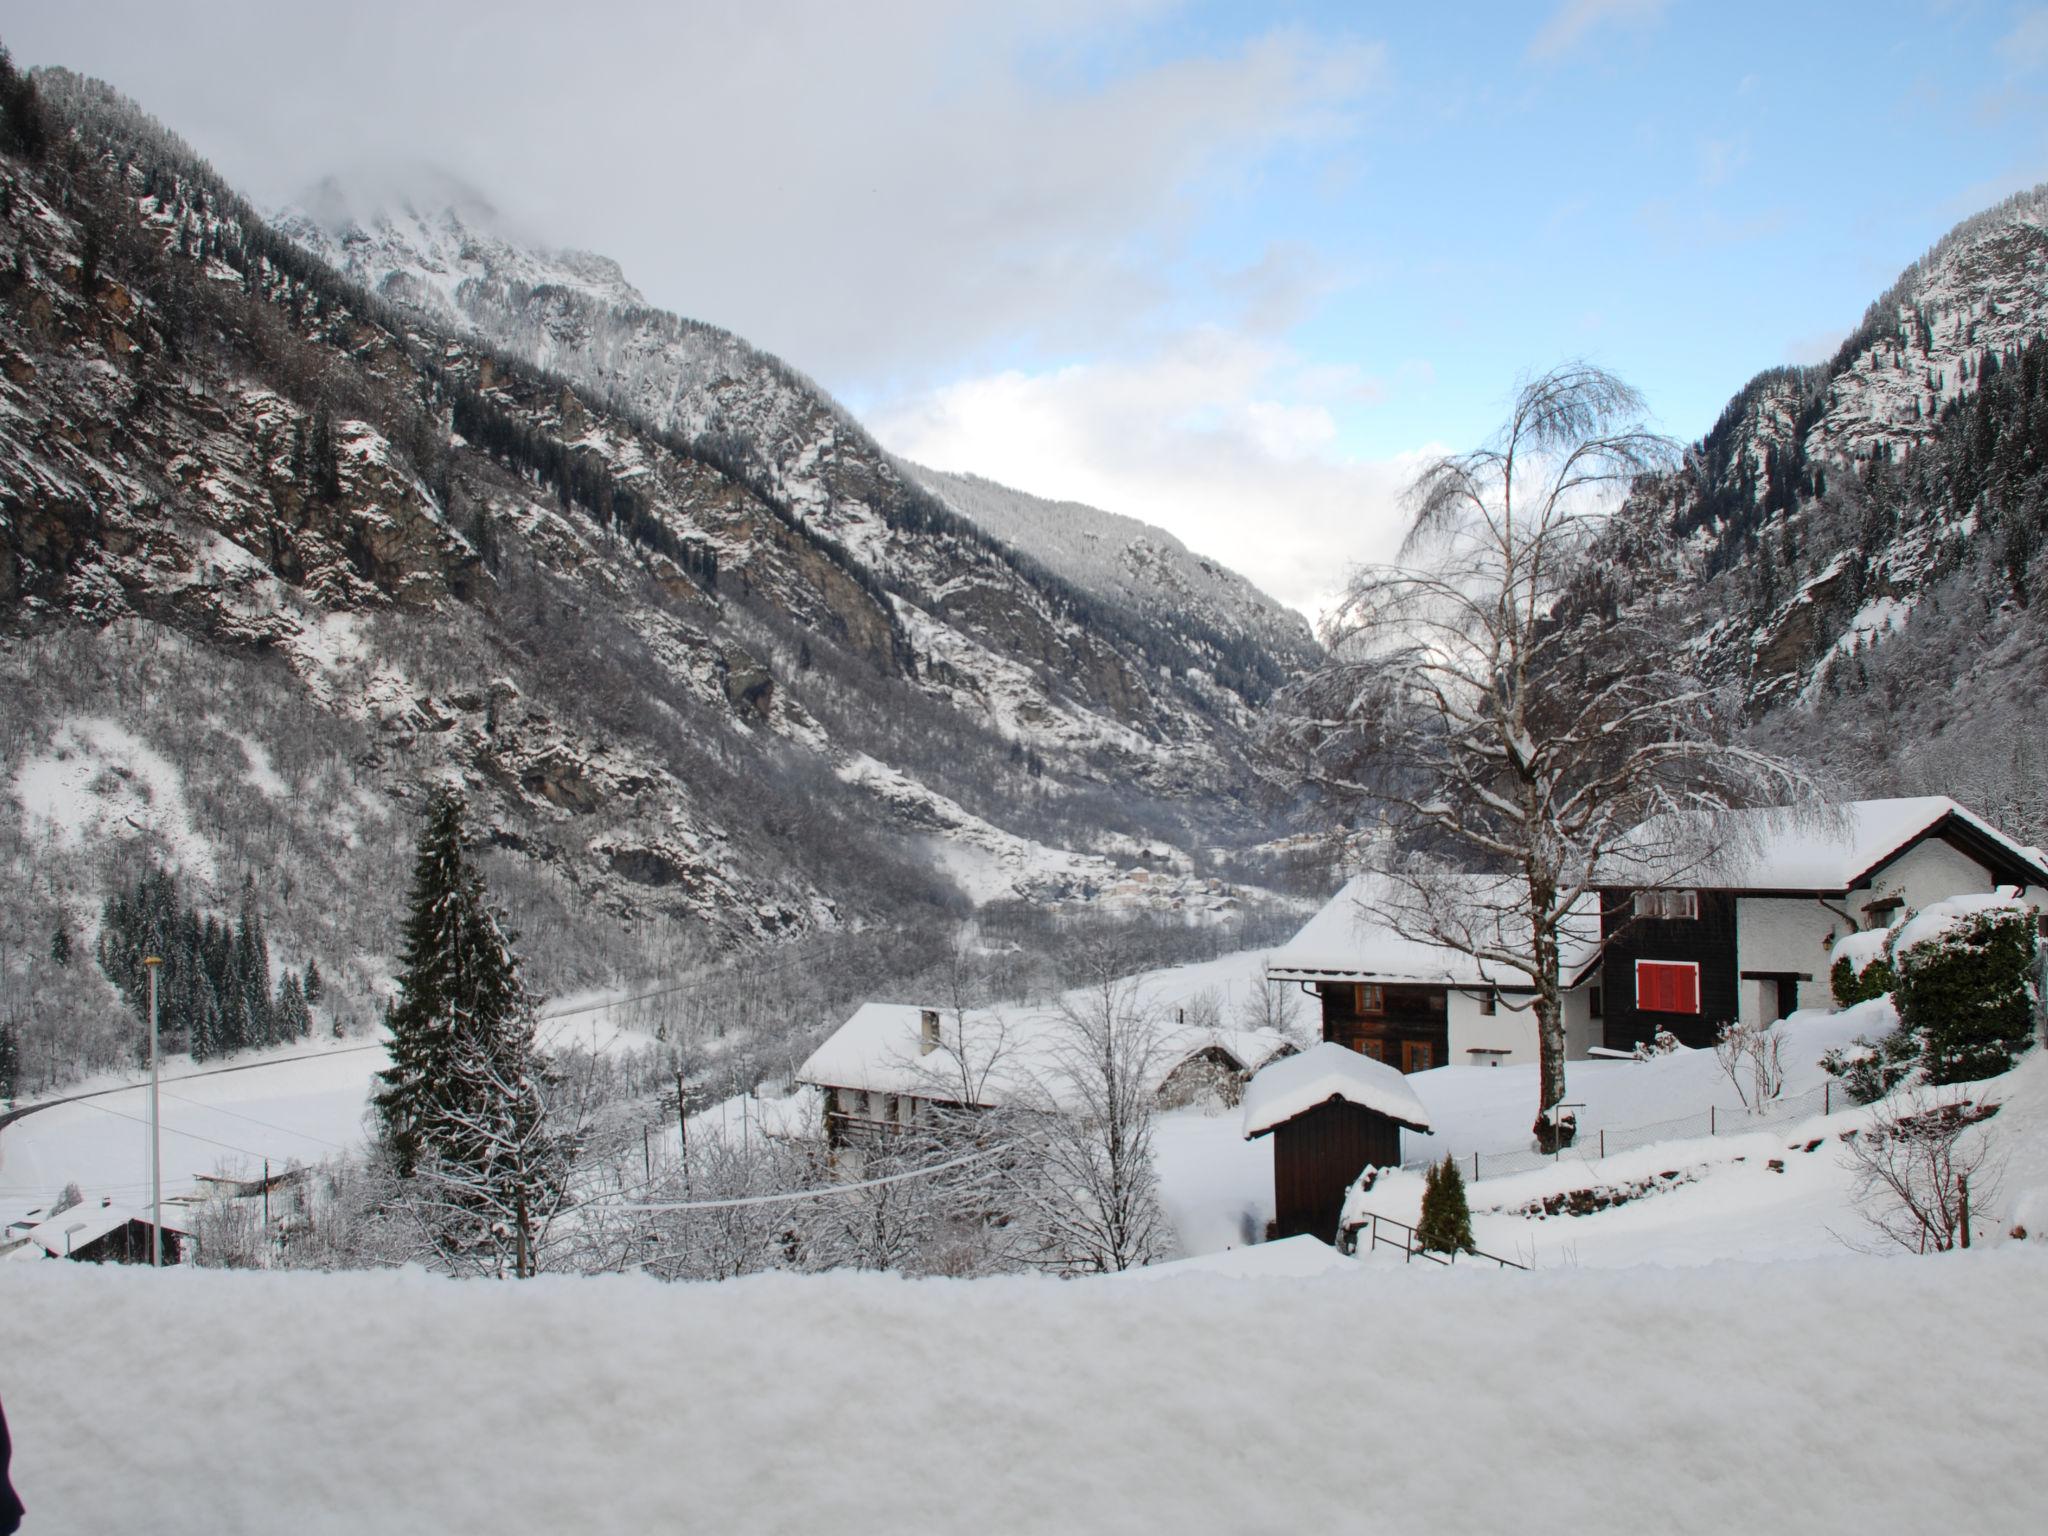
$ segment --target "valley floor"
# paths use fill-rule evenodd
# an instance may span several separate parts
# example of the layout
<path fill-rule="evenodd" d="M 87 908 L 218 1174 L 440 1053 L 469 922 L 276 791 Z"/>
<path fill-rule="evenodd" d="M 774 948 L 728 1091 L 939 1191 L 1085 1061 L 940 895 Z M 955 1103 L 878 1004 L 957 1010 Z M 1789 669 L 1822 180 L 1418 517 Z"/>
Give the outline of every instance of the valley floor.
<path fill-rule="evenodd" d="M 1477 1272 L 1351 1266 L 1310 1279 L 1170 1273 L 1148 1282 L 765 1276 L 713 1285 L 665 1285 L 637 1277 L 456 1284 L 415 1272 L 319 1275 L 9 1265 L 0 1277 L 0 1382 L 16 1444 L 15 1475 L 37 1536 L 109 1532 L 789 1532 L 1778 1531 L 2031 1531 L 2039 1528 L 2037 1428 L 2048 1408 L 2048 1254 L 2016 1245 L 1929 1260 L 1858 1258 L 1628 1274 Z"/>

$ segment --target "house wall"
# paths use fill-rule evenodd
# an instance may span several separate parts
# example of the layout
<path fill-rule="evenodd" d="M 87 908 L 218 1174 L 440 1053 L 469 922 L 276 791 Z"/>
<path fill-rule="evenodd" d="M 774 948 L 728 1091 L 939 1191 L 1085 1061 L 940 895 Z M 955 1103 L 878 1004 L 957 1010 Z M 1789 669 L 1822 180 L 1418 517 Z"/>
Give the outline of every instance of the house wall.
<path fill-rule="evenodd" d="M 1851 892 L 1845 905 L 1864 923 L 1863 904 L 1885 896 L 1901 896 L 1909 908 L 1919 909 L 1956 895 L 1987 892 L 1996 886 L 1989 868 L 1940 838 L 1928 838 L 1876 873 L 1867 889 Z"/>
<path fill-rule="evenodd" d="M 1633 914 L 1633 893 L 1623 889 L 1602 892 L 1602 932 L 1608 946 L 1602 959 L 1604 1014 L 1601 1033 L 1608 1048 L 1628 1050 L 1666 1028 L 1687 1046 L 1711 1046 L 1722 1025 L 1738 1017 L 1739 992 L 1736 896 L 1726 891 L 1700 891 L 1697 919 L 1636 919 Z M 1699 1013 L 1683 1014 L 1639 1009 L 1636 1005 L 1636 960 L 1691 961 L 1699 966 Z"/>
<path fill-rule="evenodd" d="M 1813 898 L 1739 898 L 1737 904 L 1738 969 L 1742 972 L 1789 973 L 1803 978 L 1798 982 L 1798 1007 L 1825 1008 L 1833 1005 L 1828 972 L 1831 945 L 1848 930 L 1842 917 Z M 1738 1016 L 1744 1023 L 1755 1023 L 1777 1015 L 1777 986 L 1771 981 L 1746 980 L 1741 982 Z M 1855 904 L 1842 902 L 1835 904 L 1854 912 Z"/>
<path fill-rule="evenodd" d="M 1492 1016 L 1483 1014 L 1480 994 L 1450 989 L 1447 1010 L 1450 1065 L 1512 1065 L 1536 1062 L 1539 1058 L 1535 1016 L 1528 993 L 1508 993 L 1501 997 Z M 1567 990 L 1563 997 L 1567 1058 L 1585 1059 L 1591 1046 L 1601 1043 L 1597 1021 L 1592 1016 L 1589 986 Z M 1475 1054 L 1475 1052 L 1506 1051 L 1505 1055 Z"/>
<path fill-rule="evenodd" d="M 1377 1011 L 1359 1006 L 1363 987 L 1353 982 L 1326 982 L 1318 984 L 1323 1006 L 1323 1039 L 1373 1057 L 1404 1071 L 1440 1066 L 1453 1060 L 1447 1029 L 1445 987 L 1394 983 L 1380 986 L 1381 1006 Z"/>

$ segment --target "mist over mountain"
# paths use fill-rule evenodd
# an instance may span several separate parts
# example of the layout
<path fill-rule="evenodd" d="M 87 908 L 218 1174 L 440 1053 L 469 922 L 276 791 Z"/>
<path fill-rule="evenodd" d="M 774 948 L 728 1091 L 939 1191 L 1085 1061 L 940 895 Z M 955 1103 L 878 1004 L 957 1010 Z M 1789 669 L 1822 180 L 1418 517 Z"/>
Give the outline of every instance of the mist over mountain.
<path fill-rule="evenodd" d="M 607 259 L 526 246 L 496 231 L 484 198 L 460 188 L 371 201 L 335 182 L 282 226 L 269 223 L 170 132 L 96 81 L 40 71 L 46 145 L 0 156 L 0 302 L 10 320 L 0 347 L 0 671 L 11 750 L 0 827 L 8 894 L 0 939 L 22 972 L 29 1082 L 117 1060 L 135 1029 L 94 969 L 46 960 L 61 929 L 89 953 L 106 903 L 157 867 L 202 911 L 259 913 L 280 967 L 318 961 L 330 984 L 320 1024 L 366 1025 L 380 1013 L 410 843 L 426 785 L 462 783 L 538 987 L 550 992 L 716 968 L 727 983 L 687 1004 L 721 1048 L 786 1053 L 866 988 L 926 967 L 970 913 L 993 935 L 1059 914 L 1151 919 L 1165 936 L 1287 922 L 1286 912 L 1219 859 L 1267 839 L 1274 813 L 1253 802 L 1245 756 L 1260 701 L 1301 657 L 1296 635 L 1096 595 L 972 522 L 901 471 L 856 422 L 799 373 L 726 332 L 651 310 Z M 758 968 L 770 950 L 814 959 Z"/>

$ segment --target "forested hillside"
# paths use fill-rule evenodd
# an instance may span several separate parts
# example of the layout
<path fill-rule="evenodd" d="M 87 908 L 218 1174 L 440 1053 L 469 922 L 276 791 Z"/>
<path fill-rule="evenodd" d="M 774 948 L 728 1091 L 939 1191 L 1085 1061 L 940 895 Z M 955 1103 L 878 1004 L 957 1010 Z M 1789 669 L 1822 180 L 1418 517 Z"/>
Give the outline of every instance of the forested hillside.
<path fill-rule="evenodd" d="M 1737 689 L 1761 739 L 1801 756 L 1843 788 L 1864 794 L 1949 792 L 2032 840 L 2048 839 L 2048 622 L 2041 604 L 2048 497 L 2048 188 L 2035 188 L 1959 225 L 1873 304 L 1827 365 L 1766 370 L 1740 391 L 1676 474 L 1639 486 L 1627 525 L 1655 521 L 1680 543 L 1667 597 L 1690 611 L 1715 673 Z"/>
<path fill-rule="evenodd" d="M 161 868 L 199 919 L 232 928 L 245 904 L 266 929 L 273 989 L 315 962 L 327 979 L 313 1027 L 368 1025 L 381 1011 L 409 847 L 427 784 L 458 779 L 479 811 L 492 889 L 510 905 L 536 985 L 545 993 L 716 970 L 719 989 L 689 994 L 690 1030 L 769 1044 L 926 965 L 968 913 L 1116 911 L 1230 924 L 1261 899 L 1208 877 L 1189 850 L 1263 835 L 1241 772 L 1246 724 L 1281 663 L 1255 643 L 1231 647 L 1115 613 L 909 486 L 795 373 L 725 337 L 712 366 L 766 382 L 761 410 L 656 419 L 628 392 L 594 390 L 423 308 L 400 310 L 274 229 L 175 136 L 95 81 L 8 69 L 0 111 L 0 673 L 8 779 L 0 798 L 0 1003 L 31 1084 L 121 1059 L 137 1027 L 94 957 L 108 898 Z M 521 301 L 556 313 L 568 290 L 521 287 Z M 852 445 L 805 470 L 823 437 Z M 51 953 L 59 929 L 78 939 L 63 962 Z"/>

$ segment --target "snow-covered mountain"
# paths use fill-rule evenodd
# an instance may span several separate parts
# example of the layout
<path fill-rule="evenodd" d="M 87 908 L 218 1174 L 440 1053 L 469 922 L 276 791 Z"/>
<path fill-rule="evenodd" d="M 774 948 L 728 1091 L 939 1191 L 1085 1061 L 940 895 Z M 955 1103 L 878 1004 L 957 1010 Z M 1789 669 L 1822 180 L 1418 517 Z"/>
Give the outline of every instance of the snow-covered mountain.
<path fill-rule="evenodd" d="M 905 464 L 912 475 L 958 513 L 1102 601 L 1168 621 L 1177 616 L 1196 619 L 1217 634 L 1253 643 L 1280 657 L 1307 663 L 1317 651 L 1305 618 L 1266 595 L 1236 571 L 1191 551 L 1170 532 L 1135 518 L 1075 502 L 1047 500 L 980 477 Z"/>
<path fill-rule="evenodd" d="M 281 964 L 318 958 L 352 1017 L 373 1017 L 423 782 L 452 776 L 466 782 L 538 985 L 550 991 L 656 974 L 796 940 L 831 944 L 795 1027 L 828 997 L 931 963 L 935 934 L 987 903 L 1236 915 L 1260 896 L 1218 887 L 1190 853 L 1263 838 L 1243 763 L 1257 704 L 1295 659 L 1251 634 L 1104 601 L 992 536 L 907 479 L 856 423 L 799 374 L 726 333 L 647 310 L 609 262 L 526 246 L 496 228 L 473 194 L 382 204 L 366 226 L 338 187 L 318 203 L 354 233 L 278 232 L 181 143 L 104 86 L 53 70 L 39 75 L 54 148 L 0 159 L 0 680 L 11 744 L 0 800 L 0 950 L 49 1017 L 117 1017 L 84 968 L 43 961 L 59 928 L 90 949 L 102 901 L 154 862 L 179 873 L 187 901 L 230 912 L 252 879 Z M 124 1047 L 111 1025 L 78 1059 L 100 1065 Z"/>
<path fill-rule="evenodd" d="M 2043 676 L 2042 553 L 2048 522 L 2048 186 L 2017 195 L 1959 225 L 1881 295 L 1826 365 L 1768 369 L 1739 392 L 1678 473 L 1639 486 L 1635 507 L 1682 540 L 1680 571 L 1667 598 L 1688 609 L 1717 671 L 1741 689 L 1766 738 L 1804 755 L 1857 793 L 1950 792 L 2037 836 L 2048 832 L 2048 763 L 2035 745 L 2048 723 L 2048 677 Z"/>

